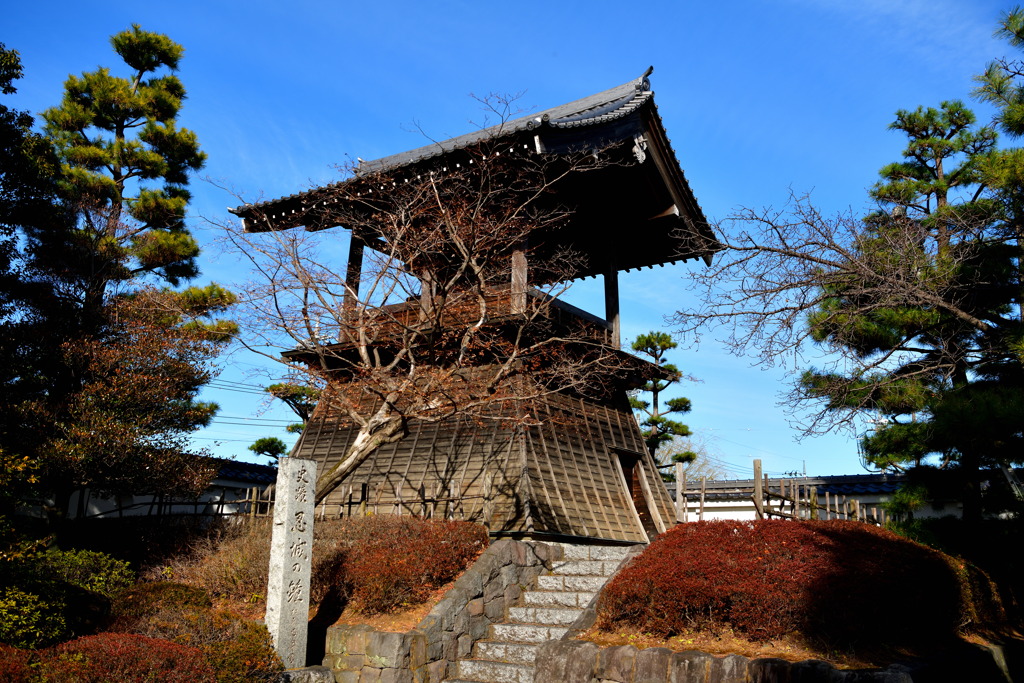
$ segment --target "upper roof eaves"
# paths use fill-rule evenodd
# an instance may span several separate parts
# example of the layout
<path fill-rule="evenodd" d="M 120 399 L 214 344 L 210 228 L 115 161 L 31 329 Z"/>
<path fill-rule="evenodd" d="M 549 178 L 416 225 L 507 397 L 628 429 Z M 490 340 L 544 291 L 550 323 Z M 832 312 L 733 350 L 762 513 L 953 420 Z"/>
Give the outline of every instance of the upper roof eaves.
<path fill-rule="evenodd" d="M 375 160 L 361 162 L 356 170 L 356 175 L 371 175 L 431 159 L 472 145 L 483 140 L 507 137 L 519 132 L 549 126 L 555 128 L 570 128 L 601 124 L 627 116 L 653 96 L 646 75 L 640 78 L 599 93 L 536 113 L 450 139 Z"/>
<path fill-rule="evenodd" d="M 456 150 L 465 148 L 484 140 L 508 137 L 522 131 L 533 130 L 546 126 L 559 129 L 575 128 L 604 124 L 632 113 L 653 97 L 647 76 L 652 72 L 650 68 L 643 76 L 607 90 L 581 99 L 460 136 L 371 161 L 360 161 L 355 172 L 357 177 L 391 171 L 442 156 Z M 274 199 L 229 209 L 233 213 L 241 215 L 282 202 L 297 199 L 324 188 L 313 189 Z M 341 181 L 325 186 L 330 187 L 342 184 L 347 181 Z"/>

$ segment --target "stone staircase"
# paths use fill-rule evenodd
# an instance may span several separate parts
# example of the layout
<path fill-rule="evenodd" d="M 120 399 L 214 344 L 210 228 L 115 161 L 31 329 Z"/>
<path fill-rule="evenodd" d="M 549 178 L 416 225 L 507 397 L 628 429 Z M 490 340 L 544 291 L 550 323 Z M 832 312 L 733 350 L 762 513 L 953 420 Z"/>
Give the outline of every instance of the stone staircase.
<path fill-rule="evenodd" d="M 563 560 L 555 563 L 551 572 L 537 577 L 535 587 L 523 592 L 518 605 L 509 608 L 504 623 L 491 624 L 487 639 L 476 642 L 469 658 L 456 661 L 453 676 L 446 679 L 447 683 L 534 683 L 534 662 L 538 645 L 549 640 L 558 640 L 563 636 L 609 579 L 629 551 L 629 547 L 574 544 L 559 544 L 564 548 Z"/>

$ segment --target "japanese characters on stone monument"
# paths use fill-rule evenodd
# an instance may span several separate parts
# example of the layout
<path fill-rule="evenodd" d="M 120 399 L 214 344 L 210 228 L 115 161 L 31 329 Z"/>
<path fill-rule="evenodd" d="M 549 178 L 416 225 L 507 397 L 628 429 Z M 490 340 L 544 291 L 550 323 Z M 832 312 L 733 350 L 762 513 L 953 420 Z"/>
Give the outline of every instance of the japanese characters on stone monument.
<path fill-rule="evenodd" d="M 313 540 L 314 486 L 317 470 L 315 461 L 295 458 L 281 458 L 279 462 L 274 512 L 266 618 L 266 623 L 276 649 L 286 668 L 297 668 L 305 666 L 311 567 L 311 555 Z"/>

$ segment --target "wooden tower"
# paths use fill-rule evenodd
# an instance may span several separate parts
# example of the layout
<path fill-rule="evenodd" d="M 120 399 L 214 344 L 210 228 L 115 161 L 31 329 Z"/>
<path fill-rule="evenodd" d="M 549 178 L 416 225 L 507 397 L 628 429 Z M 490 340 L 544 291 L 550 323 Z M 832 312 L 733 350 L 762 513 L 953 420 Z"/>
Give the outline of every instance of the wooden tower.
<path fill-rule="evenodd" d="M 544 167 L 556 177 L 542 202 L 565 213 L 565 219 L 524 232 L 500 254 L 509 267 L 477 291 L 488 301 L 487 329 L 507 338 L 517 321 L 544 304 L 543 325 L 531 327 L 531 334 L 570 338 L 557 352 L 564 355 L 583 354 L 599 345 L 613 362 L 601 380 L 555 391 L 530 393 L 529 388 L 544 380 L 543 362 L 517 380 L 522 400 L 502 401 L 471 414 L 456 410 L 442 419 L 408 419 L 400 436 L 380 445 L 333 487 L 317 509 L 327 516 L 373 513 L 415 514 L 480 521 L 494 534 L 545 537 L 583 537 L 618 542 L 644 542 L 674 523 L 671 502 L 629 407 L 626 392 L 658 369 L 620 351 L 617 272 L 695 258 L 709 259 L 719 247 L 671 149 L 650 86 L 645 76 L 601 93 L 491 128 L 372 162 L 360 162 L 351 179 L 286 197 L 234 209 L 248 232 L 341 227 L 352 230 L 345 281 L 349 294 L 358 293 L 364 250 L 385 248 L 386 234 L 374 228 L 374 210 L 339 215 L 336 206 L 362 204 L 373 190 L 383 194 L 409 180 L 473 167 L 474 154 L 485 144 L 490 155 L 517 154 L 511 164 L 564 159 Z M 350 391 L 356 376 L 340 369 L 352 344 L 343 340 L 331 343 L 338 364 L 326 364 L 306 346 L 284 354 L 293 361 L 323 364 L 328 387 L 292 453 L 318 461 L 322 475 L 347 453 L 360 432 L 330 398 Z M 603 277 L 606 311 L 597 316 L 541 294 L 535 287 L 566 277 L 546 265 L 575 254 L 572 278 Z M 433 288 L 415 264 L 445 258 L 443 245 L 431 253 L 405 253 L 411 278 L 420 278 L 420 299 L 383 305 L 395 330 L 427 309 Z M 575 167 L 567 161 L 588 155 L 603 162 Z M 479 363 L 481 374 L 496 361 L 483 357 Z M 394 354 L 386 338 L 380 337 L 379 348 Z M 475 375 L 471 368 L 463 374 L 471 384 Z"/>

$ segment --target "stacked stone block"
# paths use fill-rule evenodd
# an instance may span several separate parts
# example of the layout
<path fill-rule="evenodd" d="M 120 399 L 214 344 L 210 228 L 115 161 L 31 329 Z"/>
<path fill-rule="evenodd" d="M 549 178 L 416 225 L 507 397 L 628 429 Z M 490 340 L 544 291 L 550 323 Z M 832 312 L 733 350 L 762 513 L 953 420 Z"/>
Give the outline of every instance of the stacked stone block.
<path fill-rule="evenodd" d="M 415 628 L 407 633 L 378 632 L 366 625 L 334 626 L 328 629 L 324 666 L 333 669 L 337 683 L 440 683 L 448 676 L 456 659 L 469 655 L 475 642 L 487 635 L 490 626 L 505 619 L 507 607 L 519 600 L 524 586 L 532 585 L 535 577 L 550 566 L 561 554 L 559 546 L 502 539 L 488 547 L 474 565 L 459 578 L 448 593 Z"/>
<path fill-rule="evenodd" d="M 504 623 L 495 623 L 490 626 L 487 639 L 477 642 L 470 657 L 460 658 L 448 683 L 529 683 L 549 680 L 534 677 L 534 663 L 539 645 L 570 636 L 575 631 L 577 622 L 593 612 L 597 594 L 632 552 L 630 547 L 581 544 L 561 544 L 561 559 L 553 563 L 550 572 L 539 576 L 531 589 L 523 592 L 520 604 L 508 608 L 508 615 Z"/>
<path fill-rule="evenodd" d="M 602 648 L 591 642 L 572 640 L 564 640 L 547 644 L 538 651 L 535 681 L 556 681 L 563 683 L 865 683 L 910 683 L 914 680 L 908 667 L 897 665 L 878 670 L 838 670 L 826 662 L 814 660 L 795 662 L 772 658 L 749 659 L 738 655 L 719 657 L 697 651 L 674 652 L 665 648 L 649 648 L 640 650 L 631 645 Z"/>

